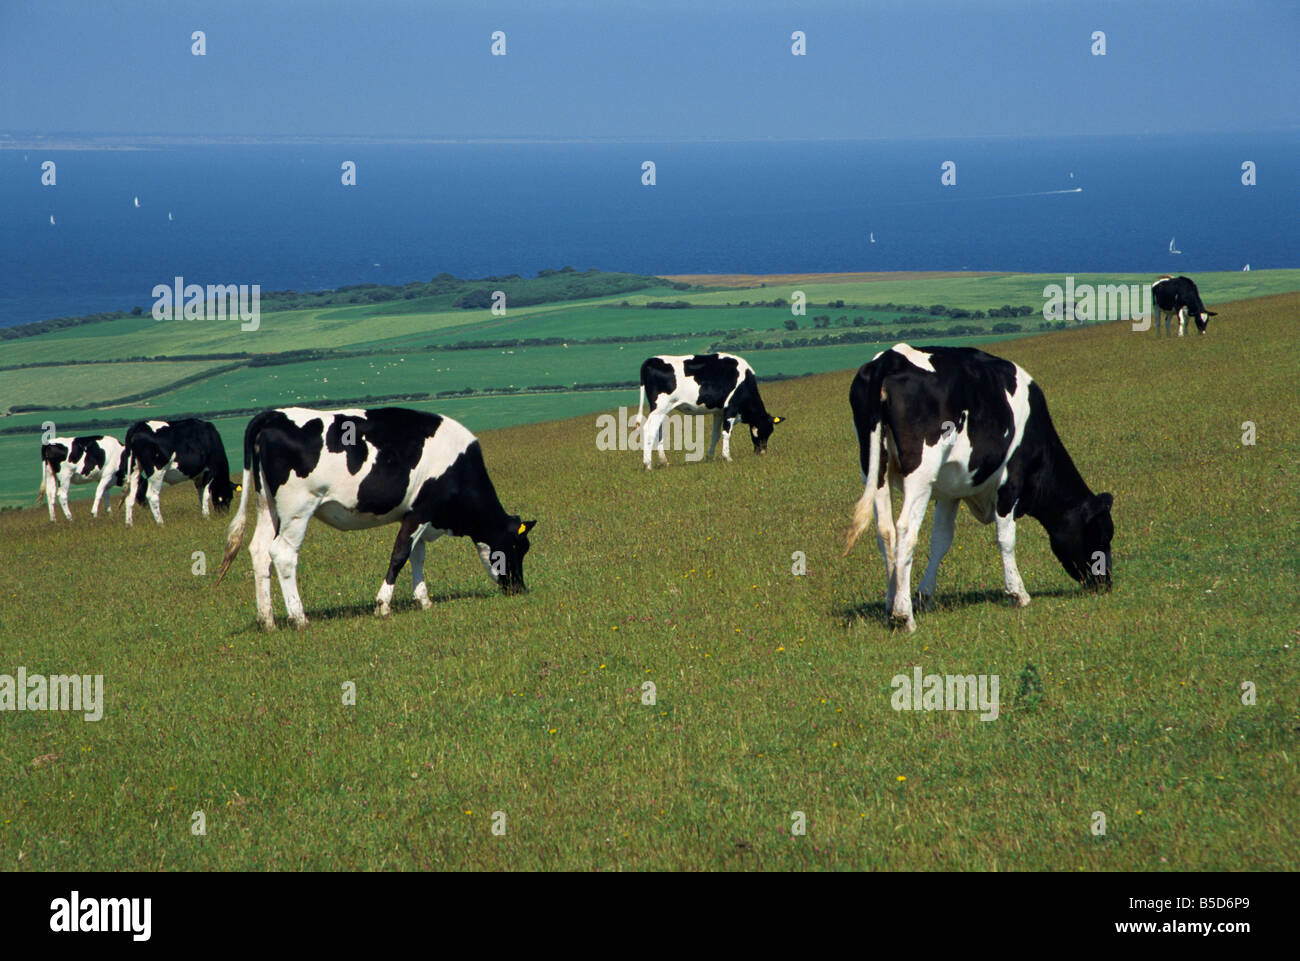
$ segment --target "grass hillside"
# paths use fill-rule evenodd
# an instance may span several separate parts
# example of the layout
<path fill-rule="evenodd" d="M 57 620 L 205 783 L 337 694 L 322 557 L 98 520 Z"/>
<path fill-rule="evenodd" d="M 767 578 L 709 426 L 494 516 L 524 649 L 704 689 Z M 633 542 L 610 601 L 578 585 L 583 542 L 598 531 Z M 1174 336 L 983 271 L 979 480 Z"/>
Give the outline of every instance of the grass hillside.
<path fill-rule="evenodd" d="M 1085 596 L 1052 559 L 1044 532 L 1027 518 L 1020 528 L 1017 559 L 1034 602 L 1022 611 L 1003 605 L 995 535 L 963 512 L 939 581 L 939 605 L 910 636 L 889 631 L 882 612 L 883 565 L 870 543 L 841 559 L 840 539 L 860 486 L 845 370 L 763 386 L 769 408 L 785 417 L 763 459 L 738 437 L 734 462 L 683 463 L 646 475 L 635 452 L 597 451 L 594 416 L 481 431 L 487 466 L 507 508 L 539 521 L 524 568 L 531 593 L 508 599 L 491 587 L 467 542 L 438 542 L 425 565 L 435 608 L 418 610 L 404 570 L 391 619 L 370 614 L 396 528 L 344 535 L 313 524 L 298 577 L 311 627 L 265 634 L 256 628 L 247 553 L 215 590 L 226 519 L 201 519 L 190 486 L 164 491 L 165 527 L 104 517 L 51 525 L 43 510 L 0 513 L 0 672 L 104 674 L 104 719 L 34 712 L 0 715 L 0 864 L 9 870 L 278 869 L 698 869 L 1297 870 L 1300 859 L 1293 821 L 1300 790 L 1296 513 L 1300 512 L 1300 430 L 1295 416 L 1299 293 L 1238 302 L 1211 323 L 1209 335 L 1166 339 L 1113 323 L 1002 342 L 993 349 L 1026 367 L 1044 388 L 1058 430 L 1090 486 L 1115 494 L 1114 592 Z M 927 673 L 999 675 L 1001 716 L 892 711 L 890 679 L 918 665 Z M 840 365 L 848 369 L 876 352 L 859 344 Z M 791 574 L 793 552 L 806 553 L 807 575 Z M 805 815 L 807 834 L 791 836 L 794 813 Z M 1253 683 L 1258 703 L 1243 705 L 1242 682 Z M 356 684 L 356 705 L 341 703 L 345 683 Z M 1257 443 L 1243 445 L 1245 421 L 1256 425 Z M 1104 836 L 1090 831 L 1098 810 L 1107 818 Z M 190 832 L 200 810 L 207 836 Z M 590 381 L 625 376 L 602 368 Z"/>

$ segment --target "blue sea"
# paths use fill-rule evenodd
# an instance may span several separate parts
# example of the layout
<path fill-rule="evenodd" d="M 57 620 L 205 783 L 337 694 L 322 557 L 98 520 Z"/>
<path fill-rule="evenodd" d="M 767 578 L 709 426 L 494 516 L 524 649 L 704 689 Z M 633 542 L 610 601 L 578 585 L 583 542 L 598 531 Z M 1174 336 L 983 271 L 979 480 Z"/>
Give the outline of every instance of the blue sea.
<path fill-rule="evenodd" d="M 321 289 L 357 283 L 400 284 L 447 272 L 464 277 L 534 272 L 564 266 L 657 274 L 921 270 L 1187 273 L 1300 266 L 1300 132 L 1244 135 L 883 142 L 553 143 L 165 147 L 141 150 L 0 150 L 0 326 L 91 312 L 151 306 L 153 287 L 178 275 L 193 283 L 261 284 L 262 289 Z M 41 163 L 56 162 L 57 186 L 41 186 Z M 355 162 L 357 186 L 340 184 L 342 162 Z M 956 165 L 956 186 L 941 186 L 941 164 Z M 1242 186 L 1244 161 L 1255 162 L 1257 186 Z M 655 186 L 642 185 L 642 162 L 655 163 Z"/>

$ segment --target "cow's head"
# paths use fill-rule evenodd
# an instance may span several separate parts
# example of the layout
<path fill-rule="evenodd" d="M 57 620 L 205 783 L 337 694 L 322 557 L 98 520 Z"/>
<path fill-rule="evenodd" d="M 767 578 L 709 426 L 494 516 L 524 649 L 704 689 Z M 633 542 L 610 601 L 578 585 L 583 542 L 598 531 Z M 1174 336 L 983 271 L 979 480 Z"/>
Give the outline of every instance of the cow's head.
<path fill-rule="evenodd" d="M 1208 318 L 1212 316 L 1217 316 L 1216 312 L 1203 310 L 1198 313 L 1193 313 L 1193 318 L 1199 334 L 1204 334 L 1208 325 Z"/>
<path fill-rule="evenodd" d="M 1049 536 L 1052 551 L 1070 576 L 1087 588 L 1099 592 L 1109 591 L 1112 581 L 1111 546 L 1114 530 L 1110 512 L 1113 501 L 1111 493 L 1101 493 L 1089 497 L 1063 514 Z"/>
<path fill-rule="evenodd" d="M 756 454 L 761 455 L 766 452 L 768 440 L 773 433 L 775 425 L 784 421 L 784 417 L 766 414 L 756 423 L 750 425 L 750 432 Z"/>
<path fill-rule="evenodd" d="M 227 512 L 234 498 L 236 491 L 236 485 L 226 475 L 218 475 L 212 479 L 209 488 L 213 508 L 219 513 Z"/>
<path fill-rule="evenodd" d="M 523 593 L 527 590 L 523 575 L 523 559 L 530 547 L 528 534 L 535 525 L 536 521 L 523 521 L 517 516 L 511 515 L 506 517 L 504 524 L 487 543 L 489 571 L 503 591 L 509 594 Z"/>

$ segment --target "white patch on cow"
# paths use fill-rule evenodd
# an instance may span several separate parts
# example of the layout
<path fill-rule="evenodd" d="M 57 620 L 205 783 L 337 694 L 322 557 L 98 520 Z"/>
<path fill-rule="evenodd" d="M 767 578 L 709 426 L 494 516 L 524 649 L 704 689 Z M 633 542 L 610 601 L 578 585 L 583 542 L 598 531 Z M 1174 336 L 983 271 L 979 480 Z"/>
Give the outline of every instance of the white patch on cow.
<path fill-rule="evenodd" d="M 915 366 L 932 373 L 935 372 L 928 352 L 918 350 L 905 343 L 895 344 L 891 349 L 902 356 Z"/>

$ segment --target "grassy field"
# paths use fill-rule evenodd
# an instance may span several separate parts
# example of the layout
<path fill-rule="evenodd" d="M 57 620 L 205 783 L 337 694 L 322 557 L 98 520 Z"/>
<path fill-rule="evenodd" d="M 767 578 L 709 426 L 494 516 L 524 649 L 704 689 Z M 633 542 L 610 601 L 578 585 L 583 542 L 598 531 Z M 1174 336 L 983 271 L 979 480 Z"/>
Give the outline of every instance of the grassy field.
<path fill-rule="evenodd" d="M 264 634 L 255 627 L 247 554 L 215 591 L 225 520 L 200 518 L 189 486 L 164 492 L 165 528 L 104 518 L 51 525 L 42 510 L 0 513 L 0 672 L 104 674 L 104 719 L 38 712 L 0 715 L 0 866 L 10 869 L 700 869 L 1297 870 L 1300 850 L 1293 823 L 1300 798 L 1300 706 L 1294 657 L 1300 638 L 1295 517 L 1300 509 L 1300 432 L 1295 415 L 1297 293 L 1235 303 L 1200 337 L 1164 340 L 1115 323 L 1008 341 L 994 349 L 1026 367 L 1044 387 L 1058 429 L 1091 487 L 1115 494 L 1115 591 L 1102 598 L 1081 594 L 1052 558 L 1043 531 L 1026 519 L 1017 554 L 1033 603 L 1021 611 L 1004 606 L 994 534 L 963 513 L 939 582 L 939 607 L 908 637 L 884 625 L 882 561 L 868 543 L 843 560 L 839 541 L 860 486 L 845 370 L 763 386 L 768 406 L 787 417 L 761 460 L 739 443 L 734 462 L 682 463 L 645 475 L 635 453 L 597 451 L 593 416 L 486 431 L 487 409 L 438 405 L 479 431 L 489 469 L 507 508 L 539 521 L 524 569 L 532 592 L 508 599 L 491 588 L 467 543 L 438 542 L 425 567 L 435 608 L 415 608 L 404 571 L 391 619 L 370 615 L 396 529 L 344 535 L 313 524 L 303 551 L 299 582 L 312 627 Z M 1001 716 L 892 711 L 890 679 L 919 665 L 927 673 L 998 674 Z M 846 369 L 875 353 L 862 344 L 841 355 Z M 793 552 L 806 553 L 807 575 L 791 574 Z M 1257 425 L 1257 444 L 1242 445 L 1242 422 Z M 205 813 L 207 836 L 190 833 L 194 812 Z M 479 398 L 465 404 L 519 404 L 526 398 Z M 791 836 L 793 813 L 806 816 L 807 834 Z M 1258 703 L 1242 704 L 1242 682 L 1255 684 Z M 356 683 L 356 705 L 341 703 L 344 683 Z M 1089 831 L 1098 810 L 1107 817 L 1104 837 Z M 193 574 L 194 551 L 205 552 L 206 574 Z M 912 294 L 883 300 L 956 303 Z M 656 685 L 656 703 L 642 703 L 644 682 Z M 504 813 L 505 835 L 493 835 L 494 812 Z"/>

